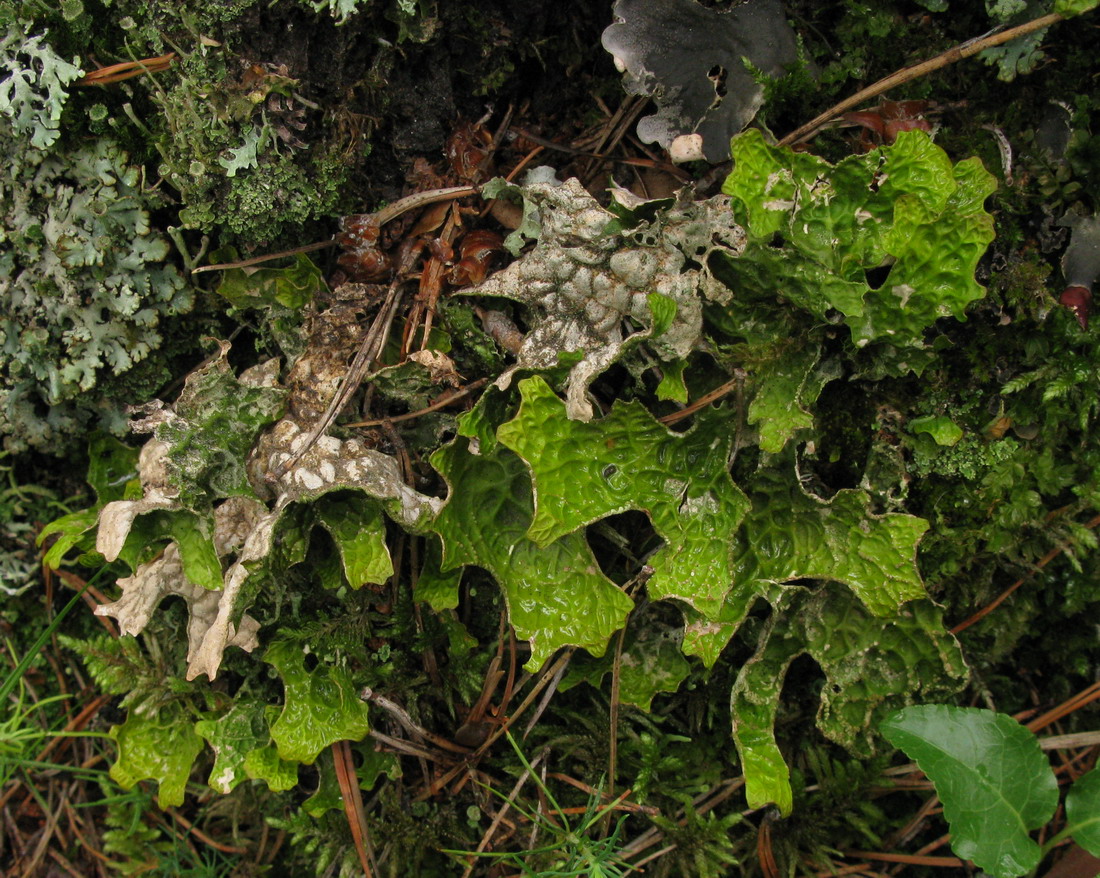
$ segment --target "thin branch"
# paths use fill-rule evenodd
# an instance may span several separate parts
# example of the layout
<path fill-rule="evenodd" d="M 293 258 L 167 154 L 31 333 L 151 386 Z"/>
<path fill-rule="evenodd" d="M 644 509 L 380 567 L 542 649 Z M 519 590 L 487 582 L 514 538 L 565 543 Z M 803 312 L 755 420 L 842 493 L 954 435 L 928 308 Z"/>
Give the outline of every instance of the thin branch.
<path fill-rule="evenodd" d="M 312 252 L 331 247 L 336 245 L 335 239 L 309 244 L 274 253 L 268 254 L 234 262 L 214 264 L 191 269 L 191 275 L 212 271 L 245 268 L 293 255 Z"/>
<path fill-rule="evenodd" d="M 867 860 L 944 868 L 952 868 L 959 869 L 965 866 L 964 860 L 953 857 L 940 857 L 861 851 L 847 851 L 845 856 Z"/>
<path fill-rule="evenodd" d="M 531 705 L 543 690 L 552 683 L 556 686 L 576 649 L 568 646 L 549 666 L 544 669 L 524 699 L 511 715 L 505 718 L 501 725 L 494 729 L 467 761 L 453 767 L 413 798 L 414 802 L 422 801 L 432 797 L 445 787 L 462 771 L 466 770 L 468 765 L 479 760 Z"/>
<path fill-rule="evenodd" d="M 658 419 L 661 424 L 668 425 L 677 422 L 690 416 L 700 409 L 721 398 L 737 388 L 744 381 L 743 376 L 739 376 L 717 387 L 683 409 L 664 416 Z"/>
<path fill-rule="evenodd" d="M 1090 731 L 1043 737 L 1038 740 L 1041 750 L 1053 750 L 1083 748 L 1089 748 L 1100 745 L 1100 731 Z"/>
<path fill-rule="evenodd" d="M 468 753 L 468 749 L 460 746 L 419 726 L 402 706 L 388 698 L 375 692 L 368 687 L 363 690 L 360 697 L 386 710 L 410 733 L 423 741 L 427 741 L 440 748 L 461 755 Z"/>
<path fill-rule="evenodd" d="M 933 58 L 895 72 L 839 103 L 777 142 L 781 146 L 804 142 L 816 134 L 825 124 L 855 107 L 896 87 L 988 49 L 1027 35 L 1064 20 L 1063 15 L 1052 13 L 992 35 L 965 42 Z"/>
<path fill-rule="evenodd" d="M 990 613 L 1034 575 L 1034 573 L 1043 568 L 1051 561 L 1063 552 L 1069 545 L 1068 541 L 1060 544 L 1046 553 L 1037 563 L 1035 568 L 1019 579 L 1006 589 L 992 601 L 967 619 L 950 629 L 951 634 L 957 634 L 976 623 Z M 1100 524 L 1100 515 L 1097 515 L 1084 524 L 1084 528 L 1092 530 Z"/>
<path fill-rule="evenodd" d="M 453 766 L 452 762 L 446 759 L 446 754 L 440 751 L 434 751 L 417 745 L 405 739 L 393 737 L 380 732 L 372 728 L 369 733 L 370 737 L 390 748 L 393 752 L 402 753 L 411 756 L 437 762 L 444 765 Z M 464 763 L 458 767 L 464 767 Z"/>
<path fill-rule="evenodd" d="M 319 437 L 325 433 L 350 399 L 382 350 L 401 299 L 400 283 L 396 280 L 391 286 L 358 350 L 325 412 L 309 431 L 306 439 L 291 459 L 272 469 L 265 477 L 270 481 L 276 481 L 289 472 L 312 447 Z"/>
<path fill-rule="evenodd" d="M 715 787 L 693 798 L 692 807 L 697 815 L 705 814 L 727 799 L 744 786 L 744 777 L 738 777 L 719 782 Z M 664 838 L 664 832 L 656 827 L 650 829 L 633 839 L 624 846 L 621 852 L 624 857 L 632 857 L 657 844 Z M 686 809 L 682 808 L 677 812 L 681 815 L 677 820 L 678 825 L 683 826 L 687 825 Z M 637 867 L 656 858 L 651 856 L 636 863 Z M 663 849 L 662 854 L 674 849 L 675 845 Z"/>
<path fill-rule="evenodd" d="M 1026 723 L 1026 727 L 1033 732 L 1037 732 L 1067 715 L 1100 698 L 1100 682 L 1090 685 L 1040 716 L 1033 719 Z"/>
<path fill-rule="evenodd" d="M 549 752 L 549 748 L 545 747 L 531 762 L 530 767 L 525 767 L 519 778 L 516 782 L 481 839 L 474 854 L 480 854 L 487 848 L 493 836 L 510 809 L 514 800 L 534 769 L 546 756 Z M 476 862 L 476 856 L 470 855 L 467 861 L 467 866 L 461 878 L 470 878 Z"/>
<path fill-rule="evenodd" d="M 205 833 L 170 806 L 167 811 L 172 818 L 183 827 L 186 832 L 210 847 L 222 853 L 242 855 L 248 853 L 248 848 L 229 845 L 215 840 Z"/>
<path fill-rule="evenodd" d="M 611 697 L 609 716 L 609 748 L 608 761 L 609 765 L 608 784 L 608 797 L 614 797 L 618 758 L 618 750 L 617 745 L 620 697 L 622 656 L 625 634 L 625 627 L 617 631 L 614 657 L 612 667 Z M 605 832 L 610 824 L 605 825 Z"/>
<path fill-rule="evenodd" d="M 168 68 L 177 57 L 174 51 L 161 56 L 120 63 L 100 68 L 87 74 L 76 80 L 74 84 L 80 86 L 91 86 L 96 85 L 103 86 L 141 75 L 148 72 L 159 72 Z"/>
<path fill-rule="evenodd" d="M 334 743 L 331 748 L 338 782 L 350 830 L 365 878 L 373 878 L 372 864 L 373 856 L 371 849 L 368 825 L 352 757 L 349 742 L 345 740 Z"/>
<path fill-rule="evenodd" d="M 460 186 L 417 192 L 396 201 L 376 211 L 374 215 L 380 227 L 406 212 L 439 202 L 458 199 L 477 194 L 478 188 L 471 186 Z M 211 265 L 193 269 L 191 275 L 209 271 L 247 267 L 291 255 L 319 250 L 336 245 L 334 240 L 328 240 L 236 262 Z"/>
<path fill-rule="evenodd" d="M 548 706 L 551 699 L 556 692 L 561 679 L 564 675 L 567 665 L 563 664 L 556 672 L 525 728 L 521 739 L 525 740 L 538 722 Z"/>

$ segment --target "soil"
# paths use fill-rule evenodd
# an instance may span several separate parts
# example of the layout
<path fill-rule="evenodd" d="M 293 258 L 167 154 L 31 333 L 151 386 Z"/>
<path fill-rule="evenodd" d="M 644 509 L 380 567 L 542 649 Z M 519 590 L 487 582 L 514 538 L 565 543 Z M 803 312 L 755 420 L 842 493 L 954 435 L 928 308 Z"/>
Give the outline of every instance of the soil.
<path fill-rule="evenodd" d="M 288 75 L 301 81 L 301 91 L 321 106 L 370 120 L 370 153 L 361 170 L 365 201 L 396 197 L 415 157 L 439 162 L 448 136 L 462 120 L 482 120 L 491 131 L 511 110 L 513 118 L 553 139 L 566 141 L 593 116 L 593 94 L 617 92 L 619 77 L 606 53 L 599 49 L 600 34 L 609 21 L 607 5 L 599 0 L 589 0 L 546 6 L 513 0 L 487 0 L 472 7 L 463 3 L 440 3 L 427 42 L 401 41 L 399 27 L 377 15 L 352 16 L 343 26 L 291 3 L 254 6 L 234 27 L 234 48 L 242 57 L 286 67 Z"/>

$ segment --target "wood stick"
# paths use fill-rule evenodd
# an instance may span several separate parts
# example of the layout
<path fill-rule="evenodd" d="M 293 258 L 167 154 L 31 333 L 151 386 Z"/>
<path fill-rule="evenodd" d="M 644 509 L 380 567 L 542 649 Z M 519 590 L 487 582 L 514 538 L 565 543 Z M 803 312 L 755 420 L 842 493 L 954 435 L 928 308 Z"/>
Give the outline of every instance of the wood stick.
<path fill-rule="evenodd" d="M 778 141 L 778 145 L 783 146 L 804 142 L 814 136 L 823 125 L 860 104 L 898 86 L 988 49 L 1027 35 L 1063 20 L 1063 15 L 1052 13 L 992 35 L 971 40 L 956 46 L 938 56 L 895 72 L 839 103 Z"/>

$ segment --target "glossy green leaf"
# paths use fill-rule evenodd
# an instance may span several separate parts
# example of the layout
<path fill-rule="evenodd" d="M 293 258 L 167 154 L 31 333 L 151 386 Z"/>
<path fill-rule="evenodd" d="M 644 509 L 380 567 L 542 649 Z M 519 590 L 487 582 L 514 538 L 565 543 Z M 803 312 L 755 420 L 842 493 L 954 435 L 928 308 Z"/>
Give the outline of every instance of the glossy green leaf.
<path fill-rule="evenodd" d="M 323 274 L 305 254 L 299 254 L 294 257 L 293 264 L 285 268 L 257 267 L 230 269 L 223 272 L 221 281 L 215 291 L 237 308 L 269 306 L 275 305 L 295 310 L 303 308 L 318 293 L 326 290 Z M 224 249 L 211 256 L 218 261 L 235 261 L 237 257 L 235 251 Z"/>
<path fill-rule="evenodd" d="M 623 626 L 633 603 L 600 570 L 583 534 L 570 534 L 540 546 L 526 536 L 534 515 L 530 478 L 521 459 L 505 448 L 474 454 L 469 449 L 470 440 L 461 437 L 432 455 L 431 462 L 449 484 L 449 498 L 433 526 L 443 541 L 443 570 L 460 565 L 477 565 L 489 571 L 500 585 L 516 635 L 530 641 L 532 653 L 526 667 L 535 670 L 558 649 L 566 645 L 580 646 L 597 656 L 604 652 L 609 636 Z"/>
<path fill-rule="evenodd" d="M 646 512 L 666 545 L 647 561 L 655 570 L 647 585 L 651 598 L 676 598 L 705 614 L 717 613 L 731 585 L 730 539 L 748 508 L 748 501 L 728 476 L 727 461 L 732 433 L 726 412 L 715 408 L 699 415 L 695 428 L 685 434 L 674 433 L 659 423 L 642 406 L 634 403 L 617 404 L 605 418 L 585 423 L 567 418 L 565 406 L 540 377 L 521 381 L 522 405 L 516 417 L 498 429 L 499 441 L 519 454 L 532 470 L 535 494 L 535 513 L 526 536 L 543 546 L 602 518 L 631 508 Z"/>
<path fill-rule="evenodd" d="M 343 565 L 344 574 L 353 590 L 367 584 L 383 584 L 393 573 L 393 566 L 385 540 L 385 518 L 378 504 L 360 494 L 327 494 L 314 503 L 317 519 L 331 535 L 337 546 Z"/>
<path fill-rule="evenodd" d="M 783 681 L 788 667 L 804 646 L 795 636 L 775 635 L 776 627 L 773 620 L 764 632 L 754 656 L 742 666 L 732 690 L 730 703 L 733 739 L 736 745 L 745 779 L 747 803 L 751 809 L 774 803 L 782 815 L 789 815 L 793 806 L 793 794 L 789 780 L 789 769 L 775 740 L 774 728 Z"/>
<path fill-rule="evenodd" d="M 682 648 L 686 655 L 698 657 L 708 667 L 713 666 L 722 651 L 740 626 L 758 598 L 767 597 L 776 587 L 773 583 L 759 581 L 739 584 L 737 588 L 731 589 L 718 612 L 708 616 L 681 604 L 681 610 L 685 620 Z"/>
<path fill-rule="evenodd" d="M 98 509 L 92 508 L 65 515 L 47 524 L 40 532 L 36 542 L 40 546 L 47 537 L 56 534 L 57 538 L 43 556 L 43 564 L 57 570 L 61 565 L 66 554 L 74 547 L 87 542 L 87 548 L 92 548 L 92 541 L 82 539 L 83 535 L 95 527 L 98 519 Z"/>
<path fill-rule="evenodd" d="M 43 557 L 43 563 L 55 569 L 60 566 L 65 555 L 77 545 L 87 552 L 94 548 L 94 537 L 85 535 L 95 527 L 100 509 L 109 502 L 141 497 L 141 487 L 137 475 L 137 461 L 139 450 L 126 445 L 108 434 L 96 433 L 89 441 L 89 464 L 87 480 L 96 493 L 96 503 L 88 509 L 68 514 L 46 525 L 37 536 L 37 545 L 41 546 L 46 538 L 54 534 L 59 535 Z"/>
<path fill-rule="evenodd" d="M 682 626 L 670 624 L 656 608 L 662 605 L 649 604 L 647 608 L 631 618 L 619 656 L 619 703 L 632 705 L 649 712 L 653 697 L 661 693 L 675 692 L 690 672 L 690 666 L 680 649 Z M 583 680 L 599 688 L 606 675 L 614 670 L 615 652 L 613 647 L 602 658 L 576 657 L 570 662 L 570 671 L 560 688 L 564 691 L 572 683 Z"/>
<path fill-rule="evenodd" d="M 959 163 L 954 168 L 955 189 L 941 210 L 935 210 L 911 196 L 898 199 L 895 204 L 892 228 L 886 240 L 887 251 L 895 260 L 884 283 L 867 295 L 868 306 L 862 320 L 853 324 L 853 337 L 857 345 L 886 336 L 896 344 L 908 338 L 915 342 L 936 319 L 947 316 L 965 320 L 965 308 L 971 302 L 984 296 L 985 290 L 973 279 L 977 264 L 995 236 L 992 217 L 984 210 L 984 201 L 995 191 L 996 181 L 975 157 Z M 898 138 L 898 145 L 927 136 L 920 132 L 904 132 Z M 886 173 L 893 167 L 887 160 Z"/>
<path fill-rule="evenodd" d="M 309 569 L 310 575 L 318 581 L 323 589 L 336 591 L 344 587 L 348 582 L 345 576 L 343 563 L 338 552 L 321 551 L 316 553 L 310 561 Z"/>
<path fill-rule="evenodd" d="M 375 393 L 385 398 L 399 401 L 412 410 L 423 408 L 430 404 L 432 397 L 439 392 L 440 386 L 429 367 L 415 361 L 407 360 L 401 363 L 377 370 L 372 376 L 372 386 Z"/>
<path fill-rule="evenodd" d="M 1067 795 L 1065 804 L 1067 829 L 1079 846 L 1094 856 L 1100 857 L 1100 770 L 1094 769 L 1076 779 Z"/>
<path fill-rule="evenodd" d="M 653 628 L 644 632 L 622 655 L 619 696 L 621 703 L 635 706 L 645 711 L 649 710 L 653 699 L 657 694 L 675 692 L 690 671 L 690 666 L 678 648 L 679 637 L 673 637 L 667 632 Z"/>
<path fill-rule="evenodd" d="M 459 298 L 441 298 L 436 309 L 441 323 L 446 329 L 452 346 L 460 348 L 466 355 L 465 361 L 473 372 L 497 375 L 505 369 L 501 347 L 485 332 L 470 303 Z"/>
<path fill-rule="evenodd" d="M 813 427 L 813 417 L 804 406 L 816 400 L 816 394 L 805 394 L 805 387 L 817 362 L 819 351 L 815 345 L 802 348 L 785 346 L 774 359 L 763 362 L 754 369 L 752 377 L 756 390 L 748 409 L 747 422 L 758 426 L 760 449 L 770 453 L 778 453 L 798 431 Z"/>
<path fill-rule="evenodd" d="M 748 130 L 733 140 L 734 169 L 722 189 L 732 197 L 735 218 L 749 230 L 749 245 L 742 256 L 725 260 L 737 284 L 755 294 L 780 297 L 826 321 L 837 311 L 849 325 L 857 347 L 876 341 L 899 347 L 922 345 L 922 332 L 942 315 L 962 318 L 967 304 L 985 294 L 974 278 L 975 266 L 993 237 L 992 220 L 983 204 L 996 183 L 975 158 L 953 166 L 944 152 L 921 131 L 901 132 L 895 144 L 844 159 L 834 166 L 820 158 L 767 144 L 760 131 Z M 872 287 L 867 272 L 881 273 Z"/>
<path fill-rule="evenodd" d="M 437 537 L 429 536 L 426 540 L 422 566 L 416 581 L 414 593 L 416 600 L 426 602 L 436 613 L 454 609 L 459 605 L 459 588 L 462 576 L 462 567 L 457 567 L 446 571 L 442 571 L 442 545 Z"/>
<path fill-rule="evenodd" d="M 909 430 L 915 434 L 928 434 L 938 445 L 952 447 L 963 437 L 964 431 L 960 428 L 949 418 L 945 416 L 929 416 L 927 417 L 913 419 L 908 422 Z"/>
<path fill-rule="evenodd" d="M 247 699 L 238 699 L 230 709 L 220 716 L 196 722 L 194 728 L 196 733 L 206 740 L 215 753 L 215 761 L 210 773 L 208 782 L 211 788 L 220 793 L 229 793 L 242 781 L 250 777 L 245 768 L 245 758 L 254 750 L 268 744 L 270 737 L 264 719 L 264 706 L 261 702 Z"/>
<path fill-rule="evenodd" d="M 242 767 L 249 778 L 264 781 L 272 792 L 291 790 L 298 784 L 298 762 L 282 759 L 278 749 L 274 744 L 249 750 L 244 756 Z"/>
<path fill-rule="evenodd" d="M 658 400 L 678 402 L 685 405 L 688 401 L 688 391 L 684 379 L 684 371 L 687 365 L 686 359 L 662 364 L 662 378 L 655 392 Z"/>
<path fill-rule="evenodd" d="M 790 623 L 827 678 L 817 718 L 818 728 L 831 740 L 860 755 L 869 756 L 875 748 L 872 730 L 875 715 L 912 701 L 948 698 L 964 685 L 969 675 L 959 643 L 945 630 L 941 609 L 927 599 L 909 602 L 892 615 L 876 618 L 846 589 L 835 587 L 821 591 L 805 603 Z"/>
<path fill-rule="evenodd" d="M 806 653 L 816 661 L 825 676 L 816 726 L 831 740 L 864 757 L 873 751 L 871 731 L 875 717 L 915 699 L 946 698 L 963 686 L 968 674 L 958 643 L 943 628 L 941 611 L 928 601 L 913 601 L 895 615 L 883 618 L 871 615 L 848 589 L 832 586 L 813 592 L 798 587 L 770 597 L 776 608 L 761 637 L 757 652 L 741 669 L 730 696 L 735 741 L 742 759 L 750 805 L 756 808 L 772 801 L 783 810 L 790 809 L 791 797 L 787 770 L 774 738 L 773 726 L 787 669 L 795 658 Z"/>
<path fill-rule="evenodd" d="M 360 789 L 367 791 L 372 790 L 383 777 L 392 780 L 398 780 L 402 775 L 401 765 L 397 755 L 391 752 L 383 752 L 375 749 L 371 741 L 366 744 L 353 748 L 357 754 L 355 771 Z"/>
<path fill-rule="evenodd" d="M 318 758 L 315 766 L 318 776 L 316 791 L 302 803 L 302 809 L 316 820 L 329 811 L 343 809 L 343 798 L 336 775 L 331 752 L 327 751 Z M 351 747 L 356 755 L 356 775 L 360 789 L 367 791 L 372 790 L 381 778 L 398 779 L 402 774 L 399 760 L 394 753 L 375 751 L 372 742 Z"/>
<path fill-rule="evenodd" d="M 194 731 L 194 725 L 178 706 L 170 705 L 160 709 L 155 717 L 141 716 L 131 709 L 124 724 L 113 726 L 109 731 L 109 737 L 115 741 L 119 750 L 118 757 L 110 769 L 110 777 L 126 790 L 141 780 L 150 779 L 158 783 L 157 801 L 161 808 L 180 806 L 184 802 L 185 789 L 192 765 L 203 746 L 203 739 Z"/>
<path fill-rule="evenodd" d="M 437 620 L 447 639 L 447 650 L 452 660 L 461 662 L 475 655 L 478 649 L 479 643 L 453 611 L 447 611 L 439 614 Z"/>
<path fill-rule="evenodd" d="M 89 442 L 89 464 L 87 480 L 95 491 L 99 506 L 117 500 L 135 499 L 141 495 L 137 469 L 139 449 L 127 445 L 108 434 L 99 433 L 92 436 Z"/>
<path fill-rule="evenodd" d="M 654 337 L 660 336 L 672 326 L 677 313 L 678 307 L 675 299 L 660 293 L 650 293 L 647 298 L 652 320 L 652 333 Z"/>
<path fill-rule="evenodd" d="M 871 611 L 881 616 L 893 612 L 902 602 L 921 597 L 925 594 L 916 564 L 916 546 L 928 525 L 923 519 L 903 514 L 872 515 L 869 499 L 862 490 L 843 489 L 826 502 L 808 495 L 793 481 L 784 481 L 773 472 L 759 476 L 752 492 L 753 508 L 738 535 L 734 566 L 736 583 L 741 587 L 759 579 L 780 583 L 803 579 L 824 579 L 846 583 Z"/>
<path fill-rule="evenodd" d="M 1094 9 L 1100 4 L 1100 0 L 1055 0 L 1053 11 L 1067 18 L 1085 13 Z"/>
<path fill-rule="evenodd" d="M 497 445 L 496 432 L 499 426 L 514 415 L 515 407 L 513 400 L 514 393 L 499 390 L 496 386 L 489 386 L 473 408 L 458 418 L 458 435 L 476 439 L 481 453 L 492 453 Z"/>
<path fill-rule="evenodd" d="M 361 699 L 348 671 L 342 667 L 322 661 L 311 671 L 306 670 L 305 655 L 302 645 L 282 639 L 271 644 L 265 653 L 264 660 L 276 668 L 284 684 L 284 703 L 282 711 L 270 729 L 281 759 L 311 764 L 322 750 L 335 742 L 343 740 L 359 741 L 369 732 L 368 707 Z"/>
<path fill-rule="evenodd" d="M 170 540 L 178 545 L 184 573 L 192 583 L 208 589 L 220 589 L 223 585 L 221 562 L 217 554 L 213 539 L 213 521 L 207 516 L 201 516 L 187 510 L 158 510 L 136 516 L 119 557 L 134 569 L 157 553 L 164 542 Z"/>
<path fill-rule="evenodd" d="M 1053 816 L 1058 800 L 1058 783 L 1034 735 L 1011 717 L 986 710 L 938 705 L 918 705 L 897 712 L 880 725 L 880 731 L 891 743 L 905 751 L 934 783 L 951 830 L 953 852 L 998 878 L 1012 878 L 1028 873 L 1038 865 L 1041 849 L 1028 833 L 1042 826 Z"/>
<path fill-rule="evenodd" d="M 315 819 L 319 818 L 329 811 L 343 809 L 343 800 L 336 773 L 331 751 L 324 751 L 316 761 L 314 766 L 317 773 L 317 785 L 315 790 L 302 804 L 302 810 Z"/>

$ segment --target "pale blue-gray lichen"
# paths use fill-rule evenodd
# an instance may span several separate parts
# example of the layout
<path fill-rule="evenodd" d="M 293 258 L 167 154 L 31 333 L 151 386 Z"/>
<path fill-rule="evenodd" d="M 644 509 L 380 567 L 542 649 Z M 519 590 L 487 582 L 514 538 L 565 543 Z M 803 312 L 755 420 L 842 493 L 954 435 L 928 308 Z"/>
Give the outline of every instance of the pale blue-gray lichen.
<path fill-rule="evenodd" d="M 104 139 L 62 149 L 58 126 L 65 101 L 65 88 L 81 71 L 58 57 L 36 37 L 21 43 L 8 36 L 0 41 L 0 70 L 9 74 L 0 83 L 0 319 L 0 439 L 8 449 L 62 449 L 65 438 L 82 432 L 96 415 L 122 428 L 121 399 L 102 387 L 103 381 L 129 372 L 162 345 L 161 320 L 191 310 L 192 294 L 177 271 L 165 262 L 169 244 L 150 227 L 149 209 L 154 199 L 118 144 Z"/>

